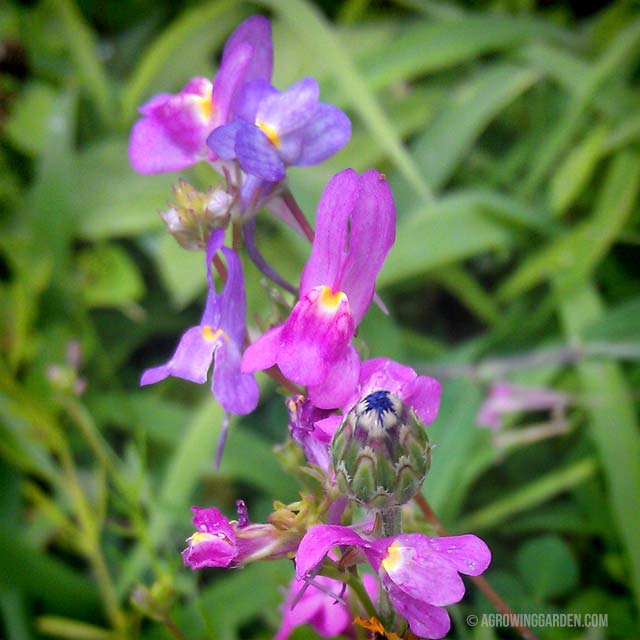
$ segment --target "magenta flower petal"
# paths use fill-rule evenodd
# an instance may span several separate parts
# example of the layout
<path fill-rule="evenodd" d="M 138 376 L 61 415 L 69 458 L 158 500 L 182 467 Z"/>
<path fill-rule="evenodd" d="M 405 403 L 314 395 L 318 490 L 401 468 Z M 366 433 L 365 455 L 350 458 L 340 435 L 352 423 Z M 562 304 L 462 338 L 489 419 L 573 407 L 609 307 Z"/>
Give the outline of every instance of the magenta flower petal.
<path fill-rule="evenodd" d="M 304 624 L 308 624 L 314 628 L 321 637 L 332 638 L 338 636 L 351 627 L 352 614 L 347 607 L 331 598 L 331 592 L 339 597 L 344 584 L 337 580 L 322 576 L 317 576 L 313 582 L 322 588 L 322 591 L 312 585 L 307 588 L 294 606 L 292 606 L 300 590 L 305 587 L 305 583 L 294 579 L 290 585 L 288 593 L 282 608 L 283 614 L 282 624 L 273 640 L 286 640 L 289 636 L 293 629 Z"/>
<path fill-rule="evenodd" d="M 227 567 L 232 563 L 237 554 L 235 534 L 228 520 L 223 516 L 219 510 L 213 507 L 205 509 L 193 506 L 194 515 L 193 523 L 197 530 L 187 541 L 189 545 L 182 553 L 185 566 L 189 566 L 195 570 L 205 567 Z"/>
<path fill-rule="evenodd" d="M 150 174 L 180 170 L 207 157 L 206 138 L 212 127 L 214 110 L 212 103 L 212 84 L 205 78 L 194 78 L 177 95 L 163 94 L 155 97 L 140 109 L 144 117 L 134 125 L 129 146 L 129 155 L 131 163 L 135 170 L 141 173 Z"/>
<path fill-rule="evenodd" d="M 336 361 L 328 371 L 322 384 L 315 386 L 309 386 L 308 391 L 311 401 L 318 407 L 322 409 L 333 409 L 343 406 L 353 394 L 358 382 L 360 367 L 360 362 L 358 354 L 355 348 L 349 344 L 342 352 L 342 357 Z"/>
<path fill-rule="evenodd" d="M 310 257 L 303 271 L 300 288 L 301 295 L 305 294 L 315 287 L 325 285 L 333 288 L 339 285 L 349 232 L 349 219 L 360 193 L 359 187 L 360 177 L 353 169 L 347 169 L 332 177 L 323 192 L 317 208 L 315 237 Z"/>
<path fill-rule="evenodd" d="M 313 117 L 305 127 L 300 153 L 295 164 L 299 166 L 307 166 L 317 164 L 332 156 L 346 145 L 351 136 L 351 123 L 348 117 L 339 109 L 329 104 L 319 103 L 314 110 Z"/>
<path fill-rule="evenodd" d="M 441 386 L 437 380 L 428 376 L 418 376 L 413 369 L 386 358 L 378 358 L 365 361 L 361 365 L 359 390 L 355 397 L 351 397 L 351 403 L 344 406 L 344 410 L 349 410 L 359 397 L 380 389 L 388 390 L 399 397 L 407 404 L 412 407 L 420 419 L 426 424 L 431 424 L 437 415 L 440 400 Z"/>
<path fill-rule="evenodd" d="M 363 174 L 360 179 L 360 191 L 351 218 L 348 253 L 345 258 L 340 287 L 348 296 L 354 321 L 359 324 L 371 302 L 375 289 L 375 280 L 395 240 L 395 225 L 396 221 L 395 206 L 390 188 L 385 178 L 377 171 L 372 169 Z"/>
<path fill-rule="evenodd" d="M 322 562 L 324 558 L 333 547 L 341 545 L 369 546 L 359 535 L 349 528 L 338 525 L 316 525 L 308 530 L 300 543 L 296 556 L 296 578 L 301 580 L 308 575 Z"/>
<path fill-rule="evenodd" d="M 389 593 L 390 599 L 394 607 L 408 622 L 412 632 L 421 638 L 432 640 L 444 638 L 450 630 L 450 619 L 447 612 L 444 608 L 432 605 L 410 597 L 404 593 L 395 589 L 391 589 Z"/>
<path fill-rule="evenodd" d="M 455 568 L 458 572 L 474 576 L 482 574 L 488 567 L 491 561 L 491 553 L 485 542 L 476 536 L 471 534 L 454 536 L 429 538 L 425 542 L 424 537 L 416 540 L 416 545 L 427 552 L 427 547 L 430 552 L 434 551 L 445 557 Z"/>
<path fill-rule="evenodd" d="M 333 296 L 326 287 L 319 287 L 314 289 L 300 299 L 283 327 L 280 340 L 280 349 L 277 362 L 284 375 L 297 384 L 306 385 L 316 385 L 324 382 L 331 368 L 342 360 L 355 330 L 348 303 L 344 295 Z"/>
<path fill-rule="evenodd" d="M 273 328 L 265 333 L 257 340 L 246 348 L 242 358 L 241 370 L 246 373 L 269 369 L 276 364 L 277 360 L 278 352 L 280 348 L 280 337 L 282 330 L 282 326 L 278 326 Z"/>

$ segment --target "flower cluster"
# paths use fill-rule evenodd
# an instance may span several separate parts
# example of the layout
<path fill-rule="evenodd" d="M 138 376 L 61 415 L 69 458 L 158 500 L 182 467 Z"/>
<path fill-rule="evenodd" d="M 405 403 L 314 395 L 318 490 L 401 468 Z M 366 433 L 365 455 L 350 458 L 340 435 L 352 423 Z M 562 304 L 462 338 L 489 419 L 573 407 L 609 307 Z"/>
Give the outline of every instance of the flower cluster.
<path fill-rule="evenodd" d="M 245 505 L 239 500 L 237 520 L 229 520 L 216 508 L 193 507 L 195 530 L 182 557 L 190 568 L 239 567 L 261 559 L 295 557 L 296 570 L 283 607 L 283 623 L 275 638 L 284 640 L 295 627 L 308 622 L 324 637 L 353 634 L 354 617 L 367 629 L 393 637 L 442 638 L 451 624 L 444 606 L 460 601 L 466 591 L 459 573 L 475 576 L 487 569 L 491 555 L 485 543 L 473 535 L 434 538 L 423 531 L 404 533 L 402 511 L 419 492 L 429 468 L 431 451 L 425 427 L 437 417 L 441 384 L 387 358 L 362 359 L 353 338 L 374 298 L 376 279 L 395 240 L 396 210 L 386 178 L 373 168 L 361 174 L 349 168 L 331 178 L 318 203 L 315 233 L 311 231 L 286 183 L 286 167 L 318 164 L 341 149 L 350 138 L 351 124 L 342 110 L 320 101 L 317 81 L 307 77 L 283 92 L 270 85 L 273 62 L 270 23 L 263 17 L 251 17 L 239 26 L 227 41 L 216 79 L 194 78 L 179 94 L 155 96 L 144 107 L 131 135 L 130 158 L 135 170 L 145 173 L 181 170 L 197 162 L 207 162 L 221 179 L 202 193 L 181 180 L 174 191 L 175 201 L 162 218 L 183 248 L 204 251 L 208 291 L 201 322 L 184 333 L 171 360 L 144 372 L 140 383 L 147 386 L 173 376 L 204 384 L 213 361 L 212 392 L 227 414 L 248 414 L 257 407 L 259 391 L 253 374 L 265 370 L 301 393 L 286 399 L 291 447 L 297 447 L 299 463 L 316 482 L 294 503 L 277 505 L 266 523 L 251 523 Z M 269 210 L 312 240 L 311 252 L 297 287 L 285 281 L 257 250 L 255 216 L 263 209 Z M 269 279 L 295 296 L 286 316 L 252 342 L 247 331 L 245 282 L 239 252 L 242 239 L 249 257 Z M 226 228 L 233 227 L 233 248 L 226 245 Z"/>

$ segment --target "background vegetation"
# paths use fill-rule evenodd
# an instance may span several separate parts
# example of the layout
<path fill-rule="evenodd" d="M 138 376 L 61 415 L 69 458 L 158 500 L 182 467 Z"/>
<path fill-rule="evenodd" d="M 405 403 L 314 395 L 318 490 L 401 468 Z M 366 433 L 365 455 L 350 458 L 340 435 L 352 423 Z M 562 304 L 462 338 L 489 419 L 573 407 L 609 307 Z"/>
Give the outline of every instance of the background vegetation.
<path fill-rule="evenodd" d="M 125 148 L 137 106 L 159 91 L 177 91 L 193 75 L 212 76 L 223 40 L 244 17 L 259 10 L 274 18 L 277 86 L 311 74 L 319 78 L 323 98 L 347 110 L 354 123 L 353 141 L 322 167 L 291 171 L 291 188 L 310 217 L 326 179 L 345 166 L 383 169 L 393 185 L 399 213 L 398 239 L 378 284 L 392 316 L 373 309 L 359 333 L 370 354 L 394 357 L 444 380 L 442 411 L 429 433 L 437 449 L 424 493 L 451 531 L 478 533 L 488 541 L 496 557 L 487 577 L 517 612 L 609 613 L 608 630 L 542 629 L 541 638 L 637 638 L 640 606 L 640 440 L 637 405 L 640 376 L 640 272 L 638 268 L 640 158 L 640 13 L 636 2 L 612 2 L 590 17 L 576 15 L 568 4 L 515 0 L 450 3 L 421 0 L 323 2 L 287 0 L 188 2 L 137 0 L 130 3 L 58 0 L 21 4 L 4 1 L 0 13 L 0 604 L 5 638 L 168 638 L 168 614 L 187 638 L 270 638 L 279 622 L 280 589 L 293 573 L 287 561 L 264 563 L 238 571 L 185 571 L 179 553 L 190 530 L 190 504 L 215 504 L 231 516 L 235 497 L 245 497 L 255 521 L 265 516 L 273 499 L 295 500 L 295 489 L 270 449 L 286 437 L 285 411 L 266 378 L 259 412 L 233 424 L 220 473 L 212 464 L 222 414 L 207 389 L 176 380 L 140 390 L 139 372 L 168 358 L 182 330 L 199 319 L 204 289 L 202 255 L 186 253 L 164 231 L 156 211 L 164 206 L 176 176 L 139 177 L 129 167 Z M 474 421 L 489 384 L 504 379 L 562 390 L 571 398 L 564 431 L 555 437 L 532 441 L 525 425 L 547 417 L 516 415 L 498 439 Z M 279 270 L 295 280 L 309 249 L 267 216 L 260 220 L 261 246 Z M 464 616 L 493 610 L 472 587 L 465 603 L 453 608 L 452 638 L 514 638 L 512 630 L 467 627 Z M 269 303 L 262 287 L 250 287 L 250 317 Z M 204 166 L 183 174 L 202 188 L 213 178 Z M 294 638 L 314 638 L 312 631 L 300 629 Z"/>

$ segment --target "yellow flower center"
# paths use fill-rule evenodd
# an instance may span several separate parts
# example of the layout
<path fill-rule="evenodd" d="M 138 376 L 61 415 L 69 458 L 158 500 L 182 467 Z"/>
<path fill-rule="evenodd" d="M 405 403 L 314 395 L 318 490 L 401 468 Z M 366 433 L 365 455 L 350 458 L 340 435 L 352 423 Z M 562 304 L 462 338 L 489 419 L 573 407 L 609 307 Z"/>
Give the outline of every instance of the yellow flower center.
<path fill-rule="evenodd" d="M 211 119 L 214 111 L 214 107 L 212 99 L 210 95 L 198 98 L 198 107 L 201 113 L 203 119 L 207 122 Z"/>
<path fill-rule="evenodd" d="M 324 310 L 328 312 L 335 312 L 340 305 L 342 301 L 347 299 L 345 292 L 338 291 L 334 294 L 328 286 L 320 286 L 320 294 L 317 301 L 319 306 Z"/>
<path fill-rule="evenodd" d="M 386 556 L 381 563 L 386 572 L 390 573 L 396 569 L 403 562 L 403 547 L 398 544 L 398 542 L 394 542 L 388 547 Z"/>
<path fill-rule="evenodd" d="M 228 338 L 222 329 L 218 329 L 214 331 L 210 325 L 203 325 L 201 328 L 201 334 L 205 341 L 210 342 L 215 342 L 218 338 L 222 336 L 226 341 Z"/>
<path fill-rule="evenodd" d="M 268 139 L 276 148 L 280 148 L 281 144 L 280 138 L 276 129 L 272 126 L 260 120 L 255 123 L 262 132 L 266 135 Z"/>

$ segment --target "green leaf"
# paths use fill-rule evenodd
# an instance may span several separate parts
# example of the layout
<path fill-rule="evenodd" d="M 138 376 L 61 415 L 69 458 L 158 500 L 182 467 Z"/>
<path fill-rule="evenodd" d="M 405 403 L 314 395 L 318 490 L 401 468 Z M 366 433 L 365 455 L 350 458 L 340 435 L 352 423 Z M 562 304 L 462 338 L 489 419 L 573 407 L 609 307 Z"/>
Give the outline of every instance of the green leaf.
<path fill-rule="evenodd" d="M 11 549 L 10 553 L 0 554 L 0 584 L 15 590 L 19 590 L 39 601 L 52 613 L 65 613 L 79 615 L 95 612 L 99 607 L 98 595 L 91 581 L 83 575 L 72 569 L 64 562 L 26 543 L 24 531 L 10 527 L 5 523 L 0 528 L 0 546 L 4 549 Z M 46 583 L 47 589 L 42 588 Z"/>
<path fill-rule="evenodd" d="M 167 233 L 163 233 L 156 248 L 153 252 L 153 257 L 158 271 L 171 297 L 173 304 L 179 309 L 183 308 L 197 297 L 206 287 L 206 272 L 204 256 L 202 252 L 196 252 L 188 251 L 181 247 L 173 237 Z"/>
<path fill-rule="evenodd" d="M 531 70 L 507 65 L 496 65 L 473 75 L 470 80 L 464 82 L 454 90 L 448 103 L 443 105 L 440 113 L 412 146 L 412 152 L 424 178 L 435 191 L 444 185 L 462 159 L 468 154 L 469 150 L 479 135 L 494 118 L 510 103 L 529 88 L 539 76 Z"/>
<path fill-rule="evenodd" d="M 545 600 L 566 595 L 574 589 L 578 581 L 578 569 L 574 558 L 566 543 L 559 536 L 547 535 L 527 542 L 519 549 L 516 561 L 520 572 L 524 580 L 537 598 Z"/>
<path fill-rule="evenodd" d="M 517 489 L 496 500 L 492 503 L 481 508 L 460 520 L 456 525 L 457 530 L 463 531 L 492 528 L 508 520 L 516 514 L 541 504 L 583 482 L 594 475 L 597 469 L 595 460 L 591 458 L 585 458 L 562 469 L 554 471 L 529 482 L 523 487 Z"/>
<path fill-rule="evenodd" d="M 394 127 L 359 72 L 336 32 L 319 11 L 310 3 L 303 0 L 261 0 L 260 3 L 276 10 L 283 21 L 289 25 L 292 31 L 300 37 L 310 49 L 323 58 L 333 71 L 344 96 L 348 96 L 350 106 L 359 114 L 371 133 L 385 150 L 416 193 L 424 200 L 429 200 L 431 196 L 429 188 L 424 180 L 410 155 L 404 147 Z"/>
<path fill-rule="evenodd" d="M 139 541 L 124 564 L 118 585 L 118 591 L 125 592 L 138 578 L 140 573 L 151 561 L 149 543 L 156 547 L 163 542 L 168 532 L 175 522 L 180 520 L 185 522 L 189 520 L 189 509 L 191 496 L 203 472 L 212 466 L 223 419 L 223 409 L 207 392 L 203 401 L 194 413 L 190 423 L 184 427 L 182 439 L 169 460 L 163 474 L 160 486 L 156 491 L 153 511 L 150 515 L 148 525 L 149 541 L 144 543 Z"/>
<path fill-rule="evenodd" d="M 35 80 L 27 83 L 22 91 L 12 103 L 8 118 L 3 125 L 4 133 L 11 144 L 21 151 L 32 156 L 37 156 L 43 151 L 46 139 L 48 123 L 56 104 L 57 95 L 54 89 L 46 83 Z"/>
<path fill-rule="evenodd" d="M 413 278 L 425 274 L 431 270 L 494 249 L 506 248 L 512 244 L 513 234 L 492 216 L 486 214 L 486 200 L 476 194 L 462 192 L 439 199 L 433 206 L 426 207 L 400 220 L 397 230 L 396 242 L 384 266 L 378 281 L 379 286 L 386 287 L 406 279 Z"/>
<path fill-rule="evenodd" d="M 640 611 L 640 547 L 637 543 L 637 535 L 640 530 L 640 506 L 638 488 L 640 484 L 640 437 L 632 392 L 624 377 L 622 369 L 614 362 L 585 360 L 578 363 L 577 368 L 584 396 L 591 399 L 585 408 L 589 417 L 589 426 L 606 480 L 613 517 L 628 557 L 631 582 L 635 595 L 636 608 Z M 600 297 L 593 286 L 588 285 L 568 293 L 561 284 L 563 294 L 560 308 L 567 335 L 572 341 L 580 340 L 589 326 L 597 322 L 605 313 Z"/>
<path fill-rule="evenodd" d="M 115 117 L 115 102 L 111 85 L 104 66 L 98 57 L 98 47 L 91 29 L 85 22 L 76 4 L 68 0 L 51 0 L 54 7 L 61 19 L 66 42 L 69 48 L 80 79 L 87 92 L 94 102 L 101 116 L 106 124 L 113 124 Z"/>
<path fill-rule="evenodd" d="M 557 215 L 563 214 L 574 202 L 588 183 L 602 154 L 607 134 L 607 129 L 603 124 L 592 129 L 570 152 L 554 174 L 550 182 L 550 203 L 552 211 Z"/>
<path fill-rule="evenodd" d="M 640 167 L 637 154 L 625 152 L 616 156 L 611 163 L 593 213 L 590 219 L 579 224 L 559 238 L 528 257 L 520 267 L 504 281 L 498 292 L 499 299 L 508 300 L 513 298 L 544 280 L 562 274 L 563 285 L 569 289 L 575 286 L 586 278 L 605 255 L 622 230 L 633 209 L 640 186 Z"/>
<path fill-rule="evenodd" d="M 81 237 L 93 240 L 136 235 L 163 225 L 156 211 L 166 208 L 166 202 L 172 196 L 171 187 L 175 177 L 169 174 L 151 176 L 138 174 L 129 166 L 126 139 L 116 138 L 100 142 L 86 149 L 79 157 L 79 173 L 81 178 L 74 199 L 76 213 Z"/>
<path fill-rule="evenodd" d="M 85 301 L 88 307 L 121 307 L 129 304 L 139 299 L 144 294 L 144 283 L 136 265 L 124 250 L 115 245 L 104 244 L 81 252 L 78 256 L 78 267 L 82 290 Z"/>

